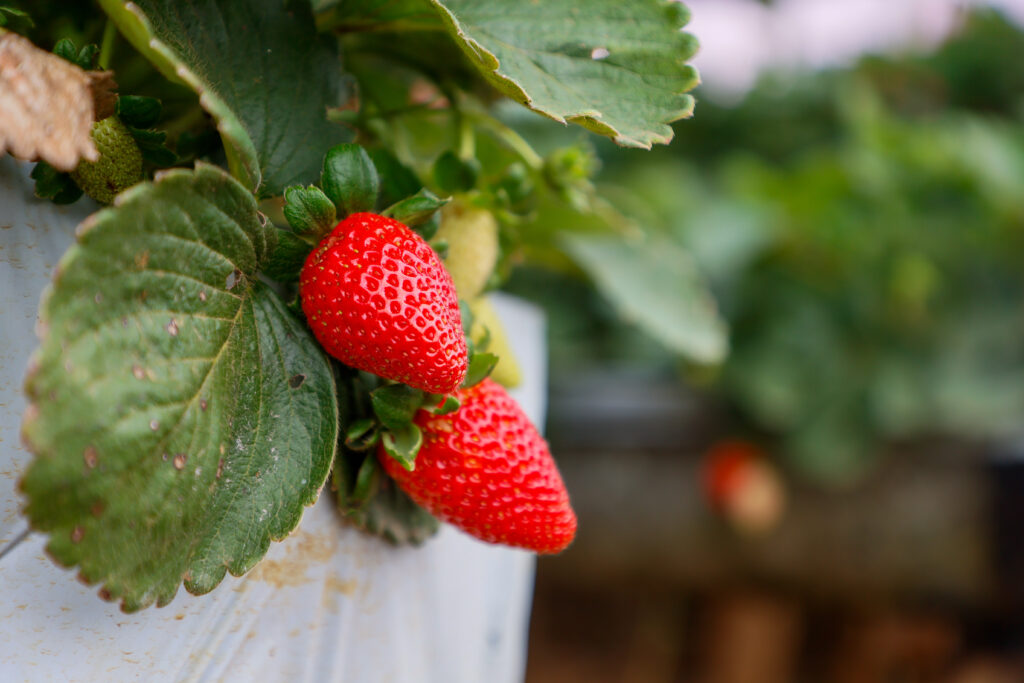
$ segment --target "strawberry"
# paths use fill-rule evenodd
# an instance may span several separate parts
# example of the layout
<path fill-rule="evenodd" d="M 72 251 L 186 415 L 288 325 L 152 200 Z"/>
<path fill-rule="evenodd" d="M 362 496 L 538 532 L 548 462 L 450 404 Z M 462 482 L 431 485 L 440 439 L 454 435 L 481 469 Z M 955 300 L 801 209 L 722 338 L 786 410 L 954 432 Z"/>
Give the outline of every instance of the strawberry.
<path fill-rule="evenodd" d="M 112 115 L 93 124 L 91 135 L 100 156 L 96 162 L 82 161 L 71 174 L 72 179 L 87 195 L 102 204 L 110 204 L 118 193 L 143 179 L 143 157 L 137 143 L 127 128 L 116 116 Z"/>
<path fill-rule="evenodd" d="M 439 518 L 484 541 L 520 547 L 539 553 L 556 553 L 565 549 L 574 538 L 578 522 L 569 502 L 568 494 L 546 443 L 513 399 L 494 381 L 487 379 L 459 392 L 460 408 L 452 414 L 434 415 L 421 409 L 413 420 L 423 433 L 423 443 L 416 458 L 414 471 L 406 470 L 380 446 L 378 456 L 386 471 L 410 498 Z"/>
<path fill-rule="evenodd" d="M 398 221 L 371 213 L 355 213 L 342 220 L 306 259 L 300 274 L 301 305 L 316 338 L 331 355 L 348 365 L 431 393 L 446 394 L 454 392 L 464 380 L 468 367 L 467 349 L 461 325 L 461 318 L 454 286 L 438 255 L 422 238 Z"/>
<path fill-rule="evenodd" d="M 765 533 L 776 527 L 784 514 L 786 503 L 785 487 L 779 474 L 756 445 L 743 440 L 726 440 L 716 443 L 708 452 L 704 465 L 704 484 L 705 492 L 715 510 L 721 514 L 738 530 L 753 534 Z"/>
<path fill-rule="evenodd" d="M 499 233 L 497 221 L 491 212 L 457 200 L 445 206 L 441 213 L 441 225 L 434 239 L 448 242 L 448 249 L 445 265 L 451 275 L 460 297 L 467 301 L 476 298 L 483 290 L 497 262 L 499 254 Z"/>

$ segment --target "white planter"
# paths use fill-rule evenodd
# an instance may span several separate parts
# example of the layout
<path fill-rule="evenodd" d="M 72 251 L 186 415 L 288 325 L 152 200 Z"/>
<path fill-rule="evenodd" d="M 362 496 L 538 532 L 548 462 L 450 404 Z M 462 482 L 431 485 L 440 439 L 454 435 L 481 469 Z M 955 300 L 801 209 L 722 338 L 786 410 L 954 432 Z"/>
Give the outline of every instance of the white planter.
<path fill-rule="evenodd" d="M 61 569 L 44 555 L 45 536 L 27 533 L 16 483 L 31 457 L 20 444 L 19 427 L 24 404 L 21 388 L 27 360 L 36 343 L 34 328 L 39 296 L 59 258 L 73 240 L 74 226 L 96 207 L 85 199 L 67 209 L 34 199 L 27 166 L 0 158 L 0 624 L 0 681 L 122 681 L 126 680 L 277 681 L 509 682 L 523 680 L 534 563 L 533 554 L 481 543 L 447 526 L 423 547 L 394 547 L 342 525 L 327 495 L 306 513 L 298 529 L 285 541 L 273 544 L 265 560 L 243 578 L 228 577 L 213 593 L 195 598 L 182 589 L 168 607 L 127 615 L 75 579 L 75 571 Z M 506 297 L 496 302 L 524 370 L 525 385 L 513 393 L 536 425 L 543 424 L 545 367 L 542 317 L 533 307 Z"/>

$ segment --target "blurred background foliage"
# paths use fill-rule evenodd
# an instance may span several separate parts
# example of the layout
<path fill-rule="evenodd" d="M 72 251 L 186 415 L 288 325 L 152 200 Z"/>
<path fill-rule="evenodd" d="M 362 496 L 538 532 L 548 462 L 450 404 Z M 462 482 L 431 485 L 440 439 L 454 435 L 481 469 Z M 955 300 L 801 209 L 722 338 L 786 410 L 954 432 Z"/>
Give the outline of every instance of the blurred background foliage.
<path fill-rule="evenodd" d="M 655 369 L 675 376 L 720 408 L 730 433 L 748 434 L 773 447 L 794 473 L 817 482 L 846 482 L 863 476 L 890 444 L 938 436 L 982 443 L 1016 436 L 1024 410 L 1024 205 L 1021 200 L 1024 183 L 1024 71 L 1010 67 L 1024 50 L 1024 33 L 993 10 L 979 10 L 968 15 L 961 30 L 931 55 L 864 59 L 851 68 L 795 77 L 766 75 L 739 105 L 724 107 L 701 99 L 695 119 L 678 124 L 672 146 L 645 154 L 579 138 L 575 133 L 509 111 L 506 118 L 541 151 L 576 145 L 579 154 L 593 153 L 601 167 L 591 203 L 581 212 L 562 208 L 556 219 L 523 231 L 531 238 L 524 266 L 514 273 L 508 288 L 543 304 L 549 313 L 554 384 L 597 365 Z M 647 253 L 648 268 L 631 272 L 623 254 L 565 237 L 565 233 L 615 232 Z M 713 364 L 716 316 L 701 292 L 700 279 L 707 281 L 729 330 L 729 353 L 720 364 Z M 667 331 L 659 328 L 659 294 L 691 300 L 691 313 Z M 586 286 L 588 277 L 606 297 Z M 583 271 L 561 257 L 569 253 Z"/>

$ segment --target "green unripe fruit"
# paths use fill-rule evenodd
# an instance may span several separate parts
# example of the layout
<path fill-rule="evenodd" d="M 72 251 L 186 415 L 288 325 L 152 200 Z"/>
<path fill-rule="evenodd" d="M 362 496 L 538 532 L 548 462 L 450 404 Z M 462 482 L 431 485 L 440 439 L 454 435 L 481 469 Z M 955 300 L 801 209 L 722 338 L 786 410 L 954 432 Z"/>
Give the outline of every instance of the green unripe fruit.
<path fill-rule="evenodd" d="M 518 387 L 522 380 L 522 373 L 503 325 L 488 297 L 481 297 L 470 302 L 469 307 L 474 316 L 470 336 L 475 344 L 481 344 L 485 337 L 489 337 L 487 351 L 496 355 L 499 359 L 490 376 L 495 381 L 508 388 Z"/>
<path fill-rule="evenodd" d="M 497 222 L 492 212 L 455 201 L 442 208 L 441 225 L 434 239 L 447 241 L 448 251 L 444 263 L 454 282 L 459 298 L 465 300 L 474 299 L 481 293 L 497 262 L 499 251 Z"/>
<path fill-rule="evenodd" d="M 140 150 L 132 135 L 122 122 L 115 116 L 110 116 L 93 124 L 91 135 L 100 156 L 97 162 L 82 162 L 71 174 L 72 180 L 89 196 L 101 204 L 110 204 L 118 193 L 142 180 L 143 157 Z"/>

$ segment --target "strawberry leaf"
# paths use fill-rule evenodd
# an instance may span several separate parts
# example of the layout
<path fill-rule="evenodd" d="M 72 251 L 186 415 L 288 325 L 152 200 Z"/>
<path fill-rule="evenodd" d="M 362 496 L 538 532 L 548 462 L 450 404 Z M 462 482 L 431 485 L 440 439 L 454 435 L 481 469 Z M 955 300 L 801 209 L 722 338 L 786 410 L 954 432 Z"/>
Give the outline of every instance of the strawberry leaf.
<path fill-rule="evenodd" d="M 380 183 L 380 194 L 378 198 L 378 206 L 389 206 L 398 202 L 405 198 L 418 192 L 423 186 L 413 171 L 407 166 L 403 164 L 388 150 L 384 148 L 374 148 L 367 151 L 377 171 Z"/>
<path fill-rule="evenodd" d="M 495 354 L 488 353 L 475 352 L 470 359 L 466 377 L 462 385 L 463 388 L 473 386 L 484 380 L 494 369 L 499 359 Z"/>
<path fill-rule="evenodd" d="M 462 159 L 453 152 L 449 150 L 440 155 L 433 166 L 433 174 L 435 182 L 443 192 L 451 194 L 468 192 L 476 186 L 481 170 L 480 162 L 476 158 Z"/>
<path fill-rule="evenodd" d="M 380 425 L 378 421 L 372 418 L 363 418 L 352 423 L 346 431 L 345 436 L 345 445 L 348 449 L 359 452 L 367 450 L 376 445 L 379 439 L 380 431 Z"/>
<path fill-rule="evenodd" d="M 577 0 L 548 0 L 542 3 L 513 0 L 430 0 L 441 16 L 444 26 L 473 64 L 502 93 L 555 121 L 576 123 L 626 146 L 648 148 L 654 143 L 668 143 L 673 135 L 669 123 L 691 115 L 695 101 L 686 93 L 700 82 L 694 68 L 686 64 L 698 47 L 693 37 L 679 30 L 689 18 L 683 5 L 655 0 L 591 0 L 583 5 Z"/>
<path fill-rule="evenodd" d="M 283 210 L 284 215 L 290 225 L 297 234 L 311 236 L 318 239 L 329 233 L 336 225 L 338 221 L 335 204 L 317 187 L 311 185 L 307 187 L 291 187 L 285 190 L 286 203 Z"/>
<path fill-rule="evenodd" d="M 429 220 L 444 206 L 450 202 L 450 198 L 439 198 L 429 190 L 424 188 L 414 195 L 400 201 L 384 210 L 381 214 L 391 217 L 409 227 L 413 228 Z"/>
<path fill-rule="evenodd" d="M 158 99 L 144 96 L 122 95 L 117 98 L 116 111 L 117 115 L 126 126 L 143 129 L 153 126 L 160 118 L 162 114 L 162 102 Z"/>
<path fill-rule="evenodd" d="M 445 395 L 429 394 L 425 400 L 422 409 L 434 415 L 441 416 L 453 413 L 458 410 L 461 405 L 461 401 L 454 395 Z"/>
<path fill-rule="evenodd" d="M 49 199 L 56 204 L 69 204 L 75 202 L 82 196 L 83 192 L 79 186 L 75 183 L 69 174 L 58 171 L 45 161 L 40 161 L 33 169 L 29 176 L 35 181 L 35 195 L 40 198 Z"/>
<path fill-rule="evenodd" d="M 423 401 L 424 394 L 421 390 L 415 389 L 403 384 L 393 384 L 380 387 L 371 393 L 371 401 L 374 412 L 386 429 L 394 431 L 402 431 L 408 428 L 413 418 Z"/>
<path fill-rule="evenodd" d="M 80 227 L 78 240 L 61 261 L 40 310 L 41 344 L 25 387 L 30 401 L 23 425 L 24 438 L 36 456 L 20 484 L 27 496 L 26 512 L 34 528 L 50 533 L 48 551 L 60 564 L 79 566 L 84 581 L 101 584 L 126 612 L 171 601 L 182 582 L 193 594 L 211 591 L 229 571 L 240 576 L 262 558 L 272 540 L 281 540 L 294 528 L 326 479 L 338 438 L 337 397 L 329 362 L 303 325 L 256 275 L 271 246 L 273 233 L 260 218 L 253 195 L 216 167 L 201 165 L 195 171 L 173 170 L 156 182 L 139 184 L 119 196 L 117 206 L 95 214 Z"/>
<path fill-rule="evenodd" d="M 593 279 L 596 286 L 625 319 L 632 321 L 671 350 L 703 363 L 719 363 L 726 354 L 728 343 L 726 327 L 718 312 L 714 302 L 689 254 L 673 243 L 663 238 L 651 238 L 646 241 L 637 243 L 610 236 L 565 233 L 562 242 L 567 251 Z"/>
<path fill-rule="evenodd" d="M 359 488 L 356 478 L 363 473 L 363 467 L 347 475 L 348 470 L 344 465 L 349 457 L 342 457 L 334 471 L 338 506 L 347 521 L 363 531 L 379 536 L 392 543 L 399 544 L 421 544 L 438 531 L 440 524 L 436 518 L 405 495 L 390 478 L 380 475 L 375 456 L 370 453 L 362 463 L 365 468 L 367 461 L 372 461 L 373 472 L 377 474 L 374 478 L 367 498 L 361 499 L 355 494 Z M 351 481 L 351 489 L 345 485 Z"/>
<path fill-rule="evenodd" d="M 376 204 L 380 183 L 377 171 L 372 160 L 361 146 L 354 144 L 341 144 L 330 149 L 324 158 L 321 181 L 324 192 L 343 214 L 349 214 L 373 210 Z"/>
<path fill-rule="evenodd" d="M 169 79 L 187 84 L 200 96 L 200 103 L 217 121 L 233 176 L 262 196 L 279 196 L 287 186 L 316 180 L 323 148 L 346 138 L 344 129 L 327 121 L 327 109 L 342 102 L 341 74 L 335 47 L 318 39 L 309 3 L 298 1 L 268 3 L 257 0 L 194 0 L 184 3 L 173 0 L 100 0 L 100 4 L 127 39 Z"/>
<path fill-rule="evenodd" d="M 303 264 L 312 249 L 311 244 L 289 231 L 275 228 L 276 240 L 276 245 L 270 256 L 264 263 L 262 270 L 263 274 L 272 279 L 282 283 L 289 283 L 298 282 Z"/>
<path fill-rule="evenodd" d="M 381 442 L 386 453 L 397 461 L 406 469 L 410 471 L 414 469 L 415 459 L 423 442 L 422 433 L 419 427 L 413 423 L 408 423 L 405 427 L 399 430 L 385 431 L 382 435 Z"/>

